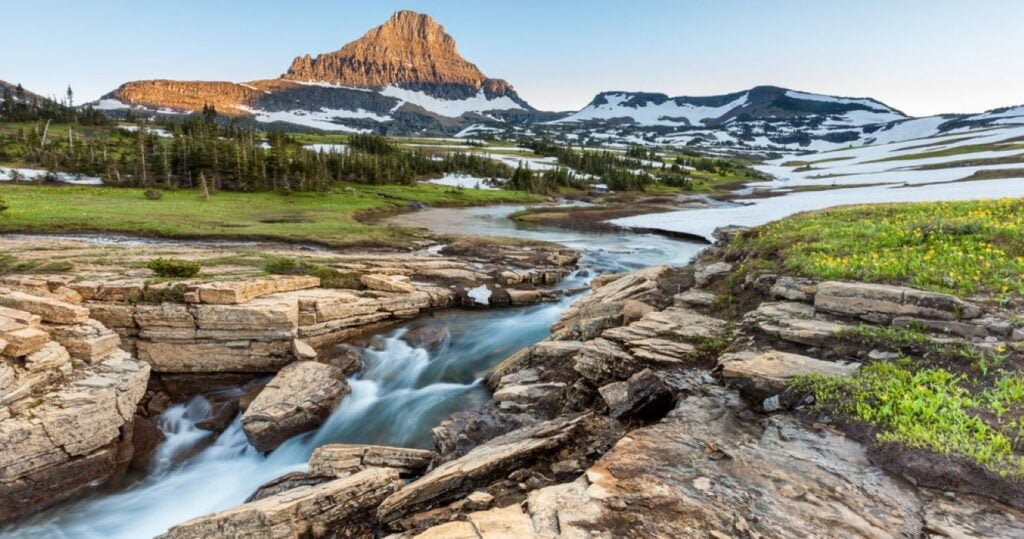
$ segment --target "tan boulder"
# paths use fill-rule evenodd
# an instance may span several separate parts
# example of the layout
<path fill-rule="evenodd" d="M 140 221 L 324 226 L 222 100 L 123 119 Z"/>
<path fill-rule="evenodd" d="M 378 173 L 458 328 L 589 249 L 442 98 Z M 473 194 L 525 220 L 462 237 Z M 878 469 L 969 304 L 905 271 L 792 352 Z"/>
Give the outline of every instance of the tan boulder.
<path fill-rule="evenodd" d="M 317 351 L 312 346 L 301 340 L 297 339 L 293 339 L 291 343 L 292 351 L 297 360 L 315 360 L 317 357 Z"/>
<path fill-rule="evenodd" d="M 26 326 L 13 322 L 7 322 L 0 325 L 0 336 L 7 344 L 2 350 L 2 355 L 10 357 L 22 357 L 38 351 L 44 347 L 51 337 L 44 331 L 38 328 Z"/>
<path fill-rule="evenodd" d="M 49 329 L 51 337 L 65 347 L 73 358 L 91 363 L 108 355 L 117 349 L 120 344 L 120 338 L 118 334 L 110 330 L 97 320 L 89 319 L 85 323 L 72 326 L 50 326 Z"/>
<path fill-rule="evenodd" d="M 248 439 L 260 451 L 271 451 L 292 436 L 314 429 L 326 419 L 349 391 L 349 387 L 341 370 L 322 363 L 303 361 L 286 366 L 272 379 L 247 408 L 242 418 L 242 425 Z"/>
<path fill-rule="evenodd" d="M 38 327 L 43 319 L 38 315 L 24 311 L 7 307 L 0 306 L 0 321 L 7 320 L 13 321 L 31 327 Z"/>

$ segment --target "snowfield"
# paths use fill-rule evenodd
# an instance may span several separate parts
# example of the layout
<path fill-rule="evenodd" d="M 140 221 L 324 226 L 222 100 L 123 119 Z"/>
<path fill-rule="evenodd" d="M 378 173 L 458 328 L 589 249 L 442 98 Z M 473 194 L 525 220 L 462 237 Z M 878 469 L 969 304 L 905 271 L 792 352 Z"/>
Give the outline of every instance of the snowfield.
<path fill-rule="evenodd" d="M 371 130 L 352 127 L 337 122 L 347 119 L 368 119 L 379 122 L 384 122 L 392 120 L 389 116 L 383 116 L 360 109 L 354 111 L 342 109 L 332 109 L 322 108 L 317 111 L 298 110 L 280 111 L 267 111 L 245 107 L 239 108 L 253 115 L 255 120 L 262 123 L 284 122 L 329 131 L 336 131 L 352 133 L 361 133 L 370 132 Z"/>
<path fill-rule="evenodd" d="M 393 110 L 397 110 L 406 103 L 419 106 L 426 110 L 442 116 L 456 118 L 470 112 L 482 113 L 487 111 L 502 110 L 526 110 L 509 97 L 505 96 L 495 99 L 488 99 L 482 89 L 473 97 L 460 100 L 450 100 L 434 97 L 423 92 L 390 86 L 378 92 L 382 95 L 395 98 L 401 101 Z"/>
<path fill-rule="evenodd" d="M 771 198 L 757 199 L 750 204 L 735 207 L 703 209 L 698 212 L 688 210 L 631 217 L 610 221 L 614 224 L 625 227 L 658 230 L 695 235 L 713 242 L 712 233 L 718 227 L 729 225 L 756 226 L 777 220 L 800 212 L 818 210 L 841 205 L 868 203 L 968 200 L 1024 196 L 1024 181 L 1010 179 L 938 184 L 920 187 L 881 186 L 794 193 Z"/>
<path fill-rule="evenodd" d="M 875 111 L 882 112 L 896 113 L 896 111 L 873 99 L 861 98 L 846 98 L 788 90 L 786 96 L 794 99 L 852 105 L 853 104 L 867 107 Z"/>
<path fill-rule="evenodd" d="M 1024 136 L 1024 126 L 954 132 L 923 139 L 867 146 L 800 156 L 799 161 L 811 163 L 809 168 L 801 163 L 786 165 L 793 157 L 779 159 L 754 167 L 773 176 L 774 180 L 748 184 L 749 188 L 778 192 L 779 196 L 749 200 L 742 205 L 701 210 L 699 214 L 688 210 L 623 218 L 611 221 L 620 226 L 689 234 L 709 239 L 716 228 L 727 225 L 756 226 L 800 212 L 850 204 L 869 203 L 962 200 L 1024 196 L 1024 151 L 1010 147 L 1001 150 L 1000 144 L 1013 144 L 1015 139 Z M 1010 176 L 1004 179 L 961 181 L 981 171 L 999 171 Z M 979 159 L 1018 158 L 1018 163 L 978 164 Z M 821 191 L 787 192 L 795 188 L 809 186 L 840 187 Z M 918 154 L 959 149 L 962 153 L 921 158 Z M 918 168 L 930 165 L 949 165 L 924 171 Z M 977 151 L 966 151 L 975 145 L 981 145 Z M 903 157 L 898 160 L 878 161 L 894 157 Z M 959 161 L 965 161 L 968 166 L 958 166 Z"/>
<path fill-rule="evenodd" d="M 622 93 L 604 94 L 607 103 L 597 106 L 589 105 L 581 111 L 562 119 L 551 121 L 552 124 L 584 121 L 597 119 L 606 120 L 618 118 L 629 117 L 641 125 L 652 126 L 678 126 L 687 125 L 700 126 L 706 120 L 716 119 L 747 102 L 747 93 L 734 101 L 718 107 L 704 107 L 687 104 L 677 104 L 672 98 L 660 104 L 649 102 L 639 107 L 631 107 L 622 104 L 632 96 Z M 680 117 L 686 121 L 679 121 Z"/>

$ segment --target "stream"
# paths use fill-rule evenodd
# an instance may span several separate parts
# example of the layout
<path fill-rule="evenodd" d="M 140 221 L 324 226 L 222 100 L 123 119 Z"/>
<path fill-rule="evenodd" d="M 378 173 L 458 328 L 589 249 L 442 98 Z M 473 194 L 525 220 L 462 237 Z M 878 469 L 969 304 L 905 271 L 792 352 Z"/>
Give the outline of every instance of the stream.
<path fill-rule="evenodd" d="M 159 426 L 166 437 L 151 460 L 147 476 L 119 491 L 95 491 L 0 529 L 2 536 L 74 538 L 110 537 L 135 539 L 156 536 L 175 524 L 240 504 L 262 484 L 289 472 L 303 471 L 314 448 L 330 443 L 362 443 L 431 448 L 430 430 L 454 412 L 478 407 L 490 397 L 480 378 L 493 366 L 511 354 L 546 337 L 553 322 L 575 298 L 568 297 L 558 302 L 527 307 L 474 311 L 450 311 L 428 315 L 371 337 L 362 351 L 366 368 L 349 380 L 352 392 L 318 429 L 295 437 L 265 456 L 247 443 L 239 417 L 222 433 L 216 436 L 195 426 L 210 413 L 210 405 L 201 396 L 171 407 L 159 417 Z M 506 217 L 521 207 L 496 206 L 464 209 L 431 209 L 395 217 L 395 224 L 424 227 L 439 233 L 511 236 L 557 242 L 582 251 L 579 268 L 560 285 L 565 288 L 582 287 L 598 274 L 631 270 L 658 264 L 684 264 L 705 245 L 646 234 L 589 234 L 542 228 L 520 228 Z M 430 351 L 413 347 L 400 338 L 410 327 L 443 326 L 449 330 L 449 339 Z"/>

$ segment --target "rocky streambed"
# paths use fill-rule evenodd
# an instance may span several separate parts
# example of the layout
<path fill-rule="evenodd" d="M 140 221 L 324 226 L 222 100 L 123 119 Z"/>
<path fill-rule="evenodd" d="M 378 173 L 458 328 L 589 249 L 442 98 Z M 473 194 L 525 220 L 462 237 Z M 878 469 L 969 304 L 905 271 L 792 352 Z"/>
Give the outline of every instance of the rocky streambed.
<path fill-rule="evenodd" d="M 4 445 L 4 458 L 27 463 L 4 470 L 5 521 L 65 499 L 63 504 L 5 526 L 4 532 L 39 535 L 140 537 L 154 535 L 183 520 L 244 502 L 261 484 L 303 468 L 314 448 L 330 442 L 359 442 L 431 448 L 430 429 L 455 412 L 484 404 L 490 393 L 479 378 L 491 365 L 546 336 L 549 326 L 596 273 L 645 265 L 646 260 L 627 260 L 639 248 L 647 257 L 670 259 L 663 245 L 630 247 L 626 236 L 582 252 L 548 244 L 460 241 L 410 254 L 331 255 L 331 267 L 358 275 L 358 287 L 328 290 L 308 276 L 261 276 L 229 264 L 213 279 L 154 284 L 145 270 L 123 270 L 135 264 L 123 259 L 112 267 L 91 265 L 76 278 L 54 275 L 7 277 L 0 286 L 15 320 L 44 310 L 33 302 L 12 303 L 24 296 L 74 313 L 74 319 L 33 320 L 41 343 L 46 336 L 70 335 L 50 348 L 97 350 L 44 366 L 41 350 L 6 348 L 5 421 L 13 436 L 45 435 L 41 424 L 57 423 L 48 407 L 33 408 L 38 401 L 59 405 L 64 437 L 95 437 L 71 455 L 61 441 L 49 446 L 52 456 L 36 458 L 48 449 L 24 444 Z M 242 246 L 109 242 L 93 238 L 23 236 L 6 239 L 10 252 L 35 253 L 49 260 L 58 252 L 79 260 L 119 253 L 139 258 L 165 254 L 206 260 L 232 258 Z M 134 381 L 117 417 L 96 398 L 95 408 L 66 404 L 62 392 L 83 400 L 81 381 L 109 368 L 106 355 L 115 353 L 140 372 L 120 385 Z M 111 425 L 103 431 L 77 432 L 91 422 Z M 54 371 L 44 379 L 33 374 L 48 367 Z M 86 467 L 90 473 L 75 475 L 76 466 Z"/>
<path fill-rule="evenodd" d="M 703 246 L 633 235 L 589 237 L 574 234 L 560 239 L 583 254 L 512 247 L 450 250 L 446 278 L 438 278 L 433 256 L 361 260 L 364 290 L 325 290 L 288 278 L 195 284 L 179 302 L 146 303 L 102 298 L 72 282 L 16 280 L 3 283 L 18 302 L 5 316 L 39 329 L 71 353 L 88 331 L 56 329 L 55 318 L 85 308 L 85 324 L 103 336 L 113 333 L 127 350 L 56 368 L 61 375 L 47 381 L 44 405 L 21 399 L 0 426 L 21 425 L 23 434 L 61 432 L 37 424 L 66 426 L 67 433 L 50 453 L 6 449 L 5 487 L 25 494 L 51 476 L 54 496 L 79 498 L 15 523 L 5 533 L 43 536 L 330 537 L 698 537 L 1013 537 L 1024 532 L 1020 481 L 971 468 L 942 455 L 879 444 L 812 410 L 813 398 L 790 387 L 793 380 L 808 376 L 853 377 L 863 365 L 888 353 L 872 343 L 839 339 L 854 327 L 923 327 L 937 344 L 956 336 L 978 349 L 1024 349 L 1024 338 L 1004 309 L 949 295 L 870 283 L 824 282 L 740 271 L 726 248 L 710 248 L 691 264 L 682 264 Z M 98 404 L 90 444 L 71 444 L 82 395 L 96 384 L 119 410 Z M 127 489 L 99 492 L 87 490 L 133 461 L 148 473 Z M 73 450 L 102 464 L 83 482 L 57 481 L 58 471 L 86 459 L 67 455 Z M 47 362 L 11 355 L 15 381 L 27 380 Z M 509 309 L 465 312 L 438 308 L 480 306 L 483 297 L 501 304 L 536 303 Z M 98 305 L 115 305 L 130 317 L 96 319 Z M 33 296 L 69 304 L 56 311 L 25 299 Z M 146 420 L 166 439 L 144 445 Z M 280 351 L 252 335 L 275 335 Z M 551 269 L 519 272 L 515 263 Z M 506 226 L 483 211 L 477 218 Z M 200 343 L 218 347 L 180 351 Z M 726 243 L 736 230 L 717 234 Z"/>

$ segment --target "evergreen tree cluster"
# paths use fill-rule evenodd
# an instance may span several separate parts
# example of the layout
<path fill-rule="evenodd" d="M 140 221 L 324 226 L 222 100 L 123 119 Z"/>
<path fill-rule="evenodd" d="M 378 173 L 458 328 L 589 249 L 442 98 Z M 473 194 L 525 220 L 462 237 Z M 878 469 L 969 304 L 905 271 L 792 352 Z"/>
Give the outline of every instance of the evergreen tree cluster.
<path fill-rule="evenodd" d="M 514 171 L 509 165 L 481 156 L 459 153 L 431 157 L 421 152 L 401 149 L 379 135 L 352 135 L 346 152 L 318 152 L 309 150 L 285 132 L 272 131 L 264 135 L 250 128 L 240 128 L 234 122 L 223 125 L 216 123 L 216 110 L 209 106 L 201 113 L 189 116 L 181 121 L 164 123 L 161 128 L 140 122 L 134 131 L 104 129 L 105 136 L 85 136 L 74 124 L 60 125 L 68 134 L 56 137 L 49 121 L 41 120 L 12 134 L 0 134 L 0 160 L 22 160 L 46 170 L 100 177 L 110 185 L 152 188 L 197 188 L 207 192 L 221 190 L 252 191 L 324 191 L 337 181 L 377 184 L 407 184 L 439 176 L 447 172 L 468 174 L 485 178 L 510 178 Z"/>
<path fill-rule="evenodd" d="M 572 188 L 581 189 L 586 187 L 585 183 L 574 175 L 570 170 L 564 167 L 559 167 L 535 173 L 521 162 L 505 185 L 507 189 L 523 191 L 540 194 L 550 194 L 555 193 L 561 188 Z"/>
<path fill-rule="evenodd" d="M 73 92 L 69 85 L 65 98 L 59 101 L 55 99 L 43 99 L 26 91 L 19 83 L 13 88 L 4 86 L 0 103 L 0 121 L 11 122 L 26 122 L 44 120 L 67 122 L 83 125 L 106 125 L 111 122 L 103 113 L 94 109 L 90 106 L 82 107 L 74 107 Z"/>
<path fill-rule="evenodd" d="M 559 164 L 570 168 L 580 173 L 599 178 L 613 190 L 626 191 L 645 190 L 654 180 L 653 175 L 643 171 L 644 165 L 640 160 L 610 151 L 575 150 L 569 147 L 557 144 L 545 139 L 520 141 L 520 145 L 531 149 L 538 154 L 556 158 Z"/>

